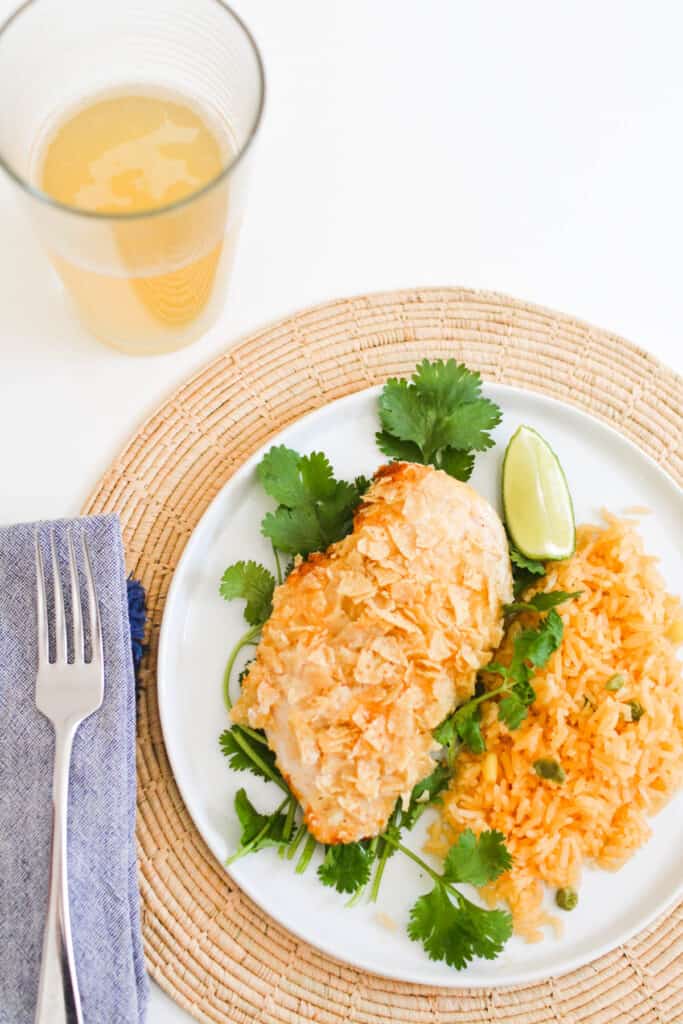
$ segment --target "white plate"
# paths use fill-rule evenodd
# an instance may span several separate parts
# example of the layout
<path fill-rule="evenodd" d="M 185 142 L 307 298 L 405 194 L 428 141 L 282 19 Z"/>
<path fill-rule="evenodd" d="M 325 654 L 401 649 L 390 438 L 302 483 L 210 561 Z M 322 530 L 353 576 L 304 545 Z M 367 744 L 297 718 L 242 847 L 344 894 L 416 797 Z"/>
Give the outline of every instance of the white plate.
<path fill-rule="evenodd" d="M 622 943 L 669 906 L 683 890 L 683 794 L 655 818 L 652 840 L 617 874 L 587 869 L 582 882 L 579 908 L 563 916 L 564 936 L 532 945 L 513 937 L 497 961 L 476 961 L 461 973 L 428 959 L 421 946 L 408 940 L 405 930 L 409 907 L 419 894 L 431 887 L 408 859 L 396 855 L 388 863 L 378 904 L 344 908 L 345 898 L 316 880 L 316 860 L 301 877 L 271 849 L 239 861 L 229 869 L 233 878 L 263 910 L 296 935 L 333 956 L 368 971 L 406 981 L 433 985 L 490 987 L 523 983 L 568 971 Z M 273 554 L 259 532 L 260 519 L 273 504 L 261 490 L 254 468 L 264 452 L 257 453 L 232 477 L 210 506 L 191 537 L 174 576 L 165 608 L 158 661 L 158 692 L 164 739 L 175 777 L 190 814 L 217 859 L 223 863 L 235 847 L 239 832 L 232 807 L 234 792 L 243 785 L 259 809 L 275 808 L 278 791 L 249 774 L 232 772 L 218 749 L 218 734 L 228 723 L 221 696 L 221 679 L 228 651 L 245 629 L 240 602 L 225 603 L 217 593 L 223 569 L 235 560 L 253 558 L 270 566 Z M 578 523 L 597 519 L 602 505 L 617 513 L 637 504 L 655 510 L 641 522 L 648 549 L 661 557 L 664 574 L 672 590 L 680 587 L 683 552 L 683 500 L 680 490 L 652 461 L 614 431 L 577 410 L 547 398 L 503 386 L 486 385 L 485 392 L 503 408 L 503 421 L 495 433 L 497 447 L 478 457 L 472 485 L 497 505 L 500 465 L 505 443 L 521 422 L 532 424 L 550 443 L 566 468 Z M 372 473 L 383 460 L 374 443 L 377 388 L 335 402 L 294 424 L 269 443 L 283 443 L 299 451 L 324 450 L 340 478 Z M 377 920 L 378 910 L 391 916 L 399 927 L 393 932 Z M 409 842 L 419 851 L 424 833 L 417 830 Z"/>

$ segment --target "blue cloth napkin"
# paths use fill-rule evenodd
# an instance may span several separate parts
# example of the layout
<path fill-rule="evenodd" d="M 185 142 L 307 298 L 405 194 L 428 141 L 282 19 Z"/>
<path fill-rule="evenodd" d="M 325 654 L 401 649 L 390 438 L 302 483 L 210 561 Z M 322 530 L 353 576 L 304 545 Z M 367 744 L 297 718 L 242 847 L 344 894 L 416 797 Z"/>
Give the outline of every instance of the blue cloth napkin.
<path fill-rule="evenodd" d="M 121 531 L 115 515 L 54 522 L 60 558 L 65 559 L 65 526 L 87 532 L 101 611 L 105 672 L 104 700 L 100 709 L 82 724 L 75 738 L 70 778 L 68 857 L 69 861 L 71 918 L 77 969 L 85 1024 L 136 1024 L 144 1019 L 148 991 L 141 943 L 135 839 L 135 690 Z M 0 528 L 0 1024 L 33 1024 L 46 910 L 51 818 L 51 782 L 54 742 L 51 724 L 36 710 L 34 697 L 37 662 L 34 549 L 34 523 Z"/>

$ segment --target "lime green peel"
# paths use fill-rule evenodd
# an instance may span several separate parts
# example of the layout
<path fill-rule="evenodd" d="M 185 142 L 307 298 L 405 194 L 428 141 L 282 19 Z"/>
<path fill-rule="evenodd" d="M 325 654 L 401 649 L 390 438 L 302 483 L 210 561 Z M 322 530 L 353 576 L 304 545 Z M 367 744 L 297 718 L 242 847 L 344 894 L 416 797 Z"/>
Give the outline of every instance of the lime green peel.
<path fill-rule="evenodd" d="M 541 561 L 566 559 L 575 551 L 575 526 L 572 502 L 566 478 L 556 454 L 542 436 L 533 428 L 523 425 L 517 430 L 508 443 L 504 459 L 502 481 L 503 503 L 507 529 L 512 540 L 521 553 L 530 559 Z"/>

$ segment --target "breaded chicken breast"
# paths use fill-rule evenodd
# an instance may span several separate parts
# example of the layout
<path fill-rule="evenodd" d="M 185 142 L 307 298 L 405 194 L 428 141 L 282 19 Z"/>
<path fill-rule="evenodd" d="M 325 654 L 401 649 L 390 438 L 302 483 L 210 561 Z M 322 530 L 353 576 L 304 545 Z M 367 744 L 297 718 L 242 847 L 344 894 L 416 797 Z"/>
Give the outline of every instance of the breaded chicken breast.
<path fill-rule="evenodd" d="M 323 844 L 349 843 L 383 831 L 398 796 L 408 797 L 414 785 L 432 771 L 433 729 L 473 691 L 477 671 L 502 640 L 502 604 L 513 596 L 506 532 L 493 507 L 472 488 L 431 467 L 394 462 L 379 469 L 354 519 L 354 532 L 322 553 L 299 562 L 274 595 L 272 612 L 232 713 L 233 721 L 264 729 L 280 770 L 303 807 L 308 830 Z"/>

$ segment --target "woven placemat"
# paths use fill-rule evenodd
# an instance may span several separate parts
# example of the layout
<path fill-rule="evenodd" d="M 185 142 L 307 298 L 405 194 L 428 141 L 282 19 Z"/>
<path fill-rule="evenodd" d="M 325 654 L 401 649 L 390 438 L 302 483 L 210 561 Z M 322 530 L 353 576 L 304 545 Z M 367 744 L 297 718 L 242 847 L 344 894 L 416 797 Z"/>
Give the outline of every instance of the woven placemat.
<path fill-rule="evenodd" d="M 155 658 L 165 598 L 177 560 L 204 510 L 247 456 L 293 420 L 331 400 L 410 371 L 421 357 L 456 356 L 491 379 L 539 391 L 583 408 L 631 438 L 679 483 L 683 485 L 683 381 L 645 352 L 615 336 L 574 319 L 496 294 L 448 288 L 381 293 L 333 302 L 289 317 L 228 350 L 182 387 L 141 428 L 109 470 L 83 511 L 120 513 L 129 567 L 147 588 L 150 618 L 149 649 L 143 669 L 138 742 L 138 831 L 145 948 L 150 973 L 172 997 L 200 1021 L 275 1024 L 315 1021 L 321 1024 L 422 1024 L 548 1024 L 629 1024 L 683 1024 L 683 904 L 625 946 L 568 976 L 524 987 L 489 992 L 418 987 L 371 976 L 333 960 L 300 941 L 269 919 L 230 881 L 197 832 L 174 784 L 161 735 L 155 683 Z"/>

